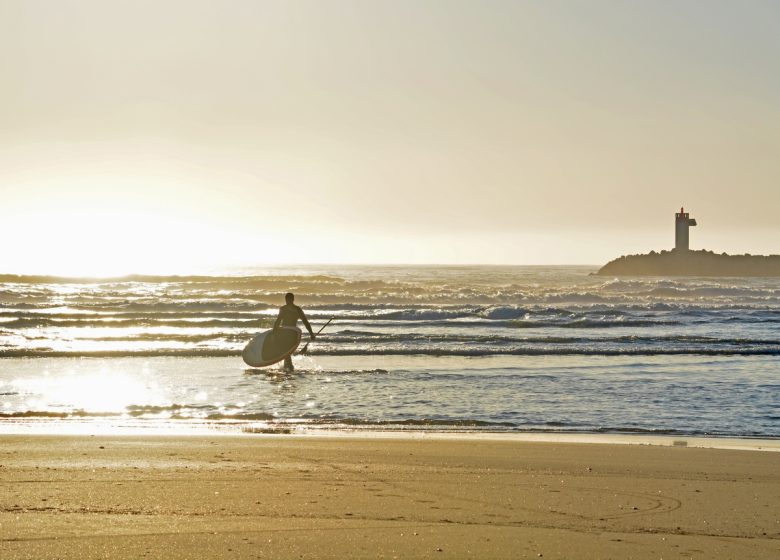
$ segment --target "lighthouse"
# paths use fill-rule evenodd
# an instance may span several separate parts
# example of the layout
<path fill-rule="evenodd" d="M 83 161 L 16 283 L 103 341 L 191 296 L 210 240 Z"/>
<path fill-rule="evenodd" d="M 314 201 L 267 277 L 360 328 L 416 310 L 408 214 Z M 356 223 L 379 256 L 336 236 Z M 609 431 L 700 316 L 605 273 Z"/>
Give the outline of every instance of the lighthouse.
<path fill-rule="evenodd" d="M 695 219 L 689 217 L 689 213 L 686 213 L 682 207 L 679 213 L 675 213 L 675 251 L 686 252 L 689 250 L 689 227 L 698 225 Z"/>

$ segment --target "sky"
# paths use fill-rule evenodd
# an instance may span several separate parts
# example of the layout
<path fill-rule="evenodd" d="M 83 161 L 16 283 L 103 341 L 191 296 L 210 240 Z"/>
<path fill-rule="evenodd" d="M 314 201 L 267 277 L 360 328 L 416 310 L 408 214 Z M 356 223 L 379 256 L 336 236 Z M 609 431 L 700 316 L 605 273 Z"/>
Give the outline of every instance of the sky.
<path fill-rule="evenodd" d="M 408 1 L 0 0 L 0 212 L 3 237 L 0 272 L 90 274 L 189 272 L 227 264 L 326 263 L 601 264 L 619 255 L 673 247 L 674 212 L 684 205 L 699 224 L 691 233 L 691 247 L 736 253 L 780 254 L 780 3 L 756 1 Z"/>

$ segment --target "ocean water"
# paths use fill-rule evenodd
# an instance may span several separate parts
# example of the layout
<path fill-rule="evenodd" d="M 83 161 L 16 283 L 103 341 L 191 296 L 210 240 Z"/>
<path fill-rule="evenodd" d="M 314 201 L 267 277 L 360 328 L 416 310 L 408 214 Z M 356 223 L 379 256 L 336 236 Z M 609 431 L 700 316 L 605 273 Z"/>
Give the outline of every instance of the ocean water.
<path fill-rule="evenodd" d="M 388 429 L 464 431 L 536 431 L 646 433 L 780 438 L 780 279 L 610 278 L 592 276 L 593 267 L 329 267 L 245 268 L 208 276 L 137 276 L 108 280 L 0 276 L 0 431 L 55 430 L 67 423 L 82 426 L 192 426 L 245 430 Z M 286 291 L 293 291 L 316 329 L 331 317 L 335 318 L 305 356 L 295 357 L 296 373 L 286 375 L 278 367 L 251 369 L 240 360 L 241 349 L 254 333 L 270 326 Z"/>

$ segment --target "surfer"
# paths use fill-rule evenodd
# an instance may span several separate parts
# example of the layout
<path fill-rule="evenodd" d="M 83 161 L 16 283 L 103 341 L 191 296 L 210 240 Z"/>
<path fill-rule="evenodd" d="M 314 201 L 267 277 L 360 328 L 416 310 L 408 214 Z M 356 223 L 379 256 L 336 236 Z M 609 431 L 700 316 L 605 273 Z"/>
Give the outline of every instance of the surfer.
<path fill-rule="evenodd" d="M 305 315 L 301 307 L 294 304 L 294 293 L 286 293 L 285 298 L 286 304 L 279 309 L 279 313 L 273 327 L 274 331 L 281 326 L 296 327 L 298 319 L 302 320 L 310 335 L 310 340 L 314 340 L 315 336 L 310 324 Z M 294 371 L 294 367 L 290 355 L 284 359 L 284 371 Z"/>

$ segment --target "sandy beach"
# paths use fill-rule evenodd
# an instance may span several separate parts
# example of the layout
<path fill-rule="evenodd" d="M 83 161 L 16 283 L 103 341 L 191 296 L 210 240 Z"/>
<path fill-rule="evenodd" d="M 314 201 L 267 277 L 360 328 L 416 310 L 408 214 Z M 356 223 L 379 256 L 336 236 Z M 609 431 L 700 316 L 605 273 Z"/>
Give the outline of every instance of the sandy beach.
<path fill-rule="evenodd" d="M 374 558 L 777 558 L 780 553 L 780 453 L 771 452 L 655 446 L 458 440 L 353 438 L 182 436 L 2 436 L 0 447 L 0 556 L 5 560 L 27 558 Z"/>

